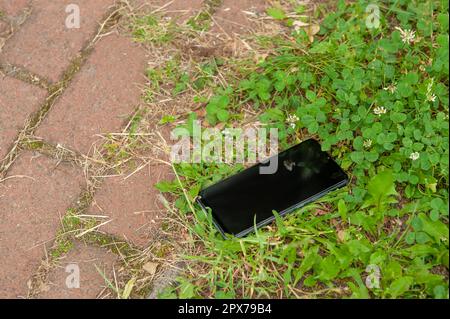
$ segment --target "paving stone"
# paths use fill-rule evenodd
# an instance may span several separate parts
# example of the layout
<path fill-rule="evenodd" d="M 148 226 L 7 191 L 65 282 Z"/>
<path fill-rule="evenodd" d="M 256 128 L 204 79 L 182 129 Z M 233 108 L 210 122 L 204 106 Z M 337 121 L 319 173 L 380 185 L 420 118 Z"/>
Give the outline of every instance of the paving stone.
<path fill-rule="evenodd" d="M 118 260 L 117 256 L 107 250 L 77 242 L 67 255 L 61 259 L 56 267 L 49 273 L 48 280 L 44 291 L 39 294 L 38 298 L 43 299 L 92 299 L 97 298 L 107 285 L 102 274 L 109 280 L 113 282 L 111 274 L 112 274 L 113 266 Z M 79 273 L 79 287 L 75 286 L 76 282 L 71 280 Z"/>
<path fill-rule="evenodd" d="M 93 143 L 99 139 L 98 134 L 114 132 L 119 131 L 126 121 L 126 119 L 140 103 L 141 88 L 145 83 L 144 71 L 146 64 L 145 54 L 143 50 L 127 38 L 116 35 L 111 35 L 101 40 L 83 68 L 75 77 L 60 100 L 56 104 L 35 134 L 53 143 L 59 143 L 82 153 L 88 153 Z"/>
<path fill-rule="evenodd" d="M 161 224 L 160 218 L 164 216 L 165 212 L 164 207 L 159 198 L 159 191 L 153 186 L 158 182 L 162 180 L 172 179 L 171 169 L 166 165 L 148 165 L 136 173 L 125 179 L 128 175 L 117 176 L 106 178 L 102 186 L 96 194 L 92 205 L 89 211 L 90 214 L 108 216 L 112 221 L 100 228 L 100 230 L 125 239 L 130 241 L 135 245 L 143 247 L 148 244 L 155 232 Z"/>
<path fill-rule="evenodd" d="M 19 14 L 26 8 L 29 3 L 29 0 L 0 0 L 0 10 L 10 16 L 15 16 Z"/>
<path fill-rule="evenodd" d="M 222 5 L 216 12 L 214 16 L 215 21 L 219 26 L 215 25 L 212 29 L 213 32 L 226 32 L 230 36 L 234 34 L 242 34 L 251 31 L 252 22 L 249 18 L 250 16 L 246 13 L 244 11 L 255 13 L 261 13 L 265 11 L 265 1 L 259 0 L 224 0 Z"/>
<path fill-rule="evenodd" d="M 10 28 L 8 23 L 4 21 L 0 20 L 0 38 L 7 35 L 8 32 L 9 34 L 9 30 Z M 0 45 L 0 52 L 1 50 L 1 43 Z"/>
<path fill-rule="evenodd" d="M 32 113 L 37 111 L 44 100 L 47 91 L 39 88 L 13 78 L 0 76 L 0 161 L 4 158 L 19 132 L 24 127 L 27 117 Z"/>
<path fill-rule="evenodd" d="M 32 4 L 33 13 L 7 43 L 0 54 L 0 62 L 7 63 L 23 67 L 34 73 L 47 78 L 52 81 L 58 81 L 70 62 L 95 34 L 102 18 L 106 13 L 109 7 L 113 4 L 114 0 L 41 0 L 34 0 Z M 65 21 L 70 13 L 66 13 L 66 7 L 70 4 L 75 4 L 79 6 L 80 12 L 80 28 L 67 29 Z"/>
<path fill-rule="evenodd" d="M 44 246 L 51 243 L 60 225 L 60 219 L 65 213 L 68 207 L 76 200 L 85 184 L 82 171 L 67 164 L 63 164 L 44 156 L 27 152 L 20 155 L 8 173 L 7 179 L 0 183 L 0 210 L 1 214 L 0 233 L 0 256 L 1 260 L 0 275 L 0 298 L 14 298 L 27 295 L 27 282 L 40 264 L 45 255 Z"/>

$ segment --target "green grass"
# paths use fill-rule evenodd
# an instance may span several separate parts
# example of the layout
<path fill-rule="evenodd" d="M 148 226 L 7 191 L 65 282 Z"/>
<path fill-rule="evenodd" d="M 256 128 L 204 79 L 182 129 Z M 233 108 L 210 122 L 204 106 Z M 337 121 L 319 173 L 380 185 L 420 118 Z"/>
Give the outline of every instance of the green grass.
<path fill-rule="evenodd" d="M 242 115 L 241 104 L 249 101 L 260 115 L 259 122 L 279 129 L 280 142 L 283 149 L 309 137 L 320 140 L 324 150 L 329 152 L 350 175 L 351 181 L 349 186 L 328 196 L 245 238 L 223 240 L 212 225 L 210 216 L 205 216 L 193 202 L 200 189 L 240 170 L 241 166 L 187 164 L 175 165 L 179 180 L 159 184 L 160 190 L 176 194 L 175 204 L 186 232 L 188 268 L 173 287 L 169 288 L 161 297 L 272 297 L 295 298 L 301 297 L 376 298 L 448 298 L 448 269 L 449 265 L 448 240 L 448 158 L 449 154 L 448 123 L 448 1 L 402 1 L 380 1 L 381 18 L 379 28 L 367 29 L 365 9 L 370 2 L 361 1 L 351 4 L 339 1 L 334 11 L 328 11 L 320 25 L 320 31 L 311 44 L 305 31 L 293 32 L 289 37 L 259 38 L 261 46 L 268 45 L 275 52 L 237 83 L 232 81 L 229 87 L 216 89 L 206 108 L 206 118 L 211 125 L 238 126 Z M 380 280 L 378 288 L 369 288 L 365 284 L 371 265 L 379 268 Z M 405 40 L 405 30 L 415 30 L 414 42 Z M 281 22 L 290 26 L 291 22 L 278 12 Z M 296 115 L 299 120 L 292 123 L 292 115 Z"/>

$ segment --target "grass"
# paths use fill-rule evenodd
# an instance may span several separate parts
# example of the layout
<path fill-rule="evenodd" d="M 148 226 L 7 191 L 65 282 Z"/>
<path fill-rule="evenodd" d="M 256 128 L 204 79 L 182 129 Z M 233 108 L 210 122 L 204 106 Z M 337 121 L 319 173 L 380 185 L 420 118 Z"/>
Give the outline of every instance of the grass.
<path fill-rule="evenodd" d="M 313 33 L 311 25 L 295 30 L 295 21 L 304 8 L 294 8 L 294 14 L 272 9 L 269 14 L 282 25 L 285 32 L 275 35 L 260 35 L 252 39 L 253 57 L 248 56 L 245 70 L 233 69 L 233 59 L 224 59 L 210 77 L 205 90 L 196 90 L 191 84 L 197 75 L 191 69 L 180 73 L 166 66 L 148 74 L 162 84 L 168 78 L 174 87 L 183 86 L 183 90 L 166 92 L 169 96 L 186 95 L 198 102 L 198 111 L 177 117 L 186 119 L 181 125 L 188 125 L 196 117 L 211 126 L 226 127 L 240 127 L 244 121 L 278 128 L 281 145 L 283 149 L 310 137 L 315 137 L 351 176 L 350 185 L 243 239 L 230 238 L 224 241 L 212 225 L 210 216 L 206 216 L 193 202 L 200 189 L 240 170 L 241 166 L 194 164 L 181 164 L 173 167 L 177 177 L 174 181 L 158 184 L 159 189 L 174 196 L 171 224 L 172 236 L 182 245 L 181 258 L 188 265 L 175 284 L 167 289 L 160 297 L 203 298 L 274 298 L 448 298 L 448 4 L 443 1 L 384 1 L 379 3 L 380 23 L 379 28 L 368 28 L 366 22 L 370 14 L 365 12 L 369 1 L 350 3 L 340 0 L 332 11 L 321 8 L 314 18 L 321 26 Z M 154 86 L 151 91 L 160 93 L 160 87 Z M 217 118 L 217 107 L 223 109 Z"/>
<path fill-rule="evenodd" d="M 90 244 L 108 248 L 121 257 L 121 266 L 111 281 L 100 271 L 114 296 L 120 298 L 147 297 L 164 269 L 181 269 L 175 282 L 159 295 L 163 298 L 448 298 L 448 5 L 442 1 L 379 1 L 381 13 L 380 28 L 368 29 L 366 23 L 368 2 L 347 3 L 340 0 L 331 11 L 322 4 L 315 12 L 284 0 L 283 5 L 268 11 L 268 16 L 262 18 L 266 25 L 277 26 L 277 32 L 263 32 L 237 39 L 232 45 L 244 44 L 245 50 L 226 55 L 218 48 L 226 46 L 207 31 L 212 13 L 202 14 L 183 25 L 173 23 L 157 14 L 128 17 L 135 40 L 148 48 L 151 63 L 146 71 L 149 82 L 144 91 L 146 107 L 138 109 L 122 132 L 104 135 L 104 145 L 89 160 L 29 137 L 53 102 L 52 95 L 20 139 L 19 147 L 47 153 L 58 158 L 81 162 L 88 161 L 88 189 L 80 198 L 80 204 L 63 218 L 61 231 L 50 253 L 50 259 L 57 259 L 69 251 L 74 240 L 84 240 Z M 168 194 L 166 205 L 168 211 L 158 236 L 146 250 L 140 250 L 114 237 L 100 233 L 97 228 L 104 220 L 84 216 L 98 182 L 95 177 L 161 162 L 160 155 L 147 152 L 166 150 L 169 145 L 158 136 L 165 127 L 189 126 L 194 119 L 201 119 L 205 125 L 221 128 L 264 125 L 278 128 L 281 148 L 286 148 L 310 137 L 315 137 L 351 176 L 350 185 L 311 204 L 245 238 L 224 240 L 212 225 L 211 218 L 203 213 L 194 200 L 201 188 L 243 169 L 242 165 L 185 164 L 172 166 L 176 179 L 157 184 L 159 190 Z M 84 61 L 82 57 L 75 61 L 65 80 L 51 91 L 56 97 Z M 403 42 L 407 29 L 416 31 L 414 40 Z M 45 280 L 46 268 L 36 275 L 35 284 Z M 157 266 L 151 274 L 143 268 L 149 262 Z M 112 13 L 108 21 L 115 24 L 121 15 Z M 105 22 L 98 33 L 111 27 Z M 300 19 L 305 26 L 295 29 Z"/>

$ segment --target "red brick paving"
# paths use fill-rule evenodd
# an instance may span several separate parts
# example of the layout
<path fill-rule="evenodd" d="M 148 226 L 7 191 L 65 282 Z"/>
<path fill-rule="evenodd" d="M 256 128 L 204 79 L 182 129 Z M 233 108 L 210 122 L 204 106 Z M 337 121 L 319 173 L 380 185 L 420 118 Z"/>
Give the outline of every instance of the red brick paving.
<path fill-rule="evenodd" d="M 9 31 L 9 24 L 4 21 L 1 21 L 0 19 L 0 38 L 4 36 L 6 36 L 6 35 Z M 0 51 L 1 49 L 1 44 L 0 45 Z M 1 43 L 1 40 L 0 42 Z"/>
<path fill-rule="evenodd" d="M 21 81 L 8 77 L 2 77 L 0 74 L 0 161 L 4 158 L 18 134 L 19 130 L 23 128 L 27 117 L 38 110 L 46 95 L 46 91 Z"/>
<path fill-rule="evenodd" d="M 48 117 L 35 134 L 53 143 L 59 143 L 87 155 L 93 143 L 99 139 L 98 134 L 119 131 L 123 126 L 127 118 L 140 103 L 141 88 L 145 83 L 144 71 L 146 66 L 144 51 L 132 43 L 129 39 L 115 35 L 105 37 L 99 42 L 84 68 L 76 76 L 64 95 L 53 108 Z"/>
<path fill-rule="evenodd" d="M 34 0 L 32 4 L 33 12 L 24 24 L 5 45 L 2 54 L 0 51 L 0 62 L 20 66 L 36 74 L 47 78 L 52 81 L 58 81 L 70 62 L 80 51 L 87 42 L 97 31 L 100 21 L 109 7 L 113 4 L 115 0 Z M 78 4 L 80 9 L 81 24 L 79 29 L 67 29 L 64 22 L 69 14 L 64 11 L 68 4 Z"/>
<path fill-rule="evenodd" d="M 0 226 L 0 298 L 26 297 L 28 291 L 27 282 L 38 269 L 60 226 L 60 219 L 77 199 L 86 185 L 82 169 L 29 151 L 22 151 L 6 173 L 6 179 L 0 179 L 0 211 L 2 215 Z M 118 35 L 108 35 L 97 42 L 86 63 L 74 77 L 68 87 L 56 101 L 35 134 L 54 144 L 60 144 L 86 154 L 98 139 L 97 134 L 121 131 L 127 118 L 140 103 L 141 90 L 146 81 L 144 74 L 147 60 L 144 51 L 129 39 Z M 13 0 L 0 0 L 0 7 L 7 15 L 7 20 L 12 21 L 23 12 L 28 4 L 34 9 L 23 25 L 16 23 L 14 35 L 7 40 L 3 49 L 4 38 L 0 38 L 0 64 L 11 64 L 52 81 L 58 81 L 73 59 L 95 34 L 100 20 L 104 17 L 115 0 Z M 108 215 L 113 221 L 100 229 L 126 239 L 138 246 L 146 247 L 160 224 L 157 218 L 162 207 L 153 184 L 162 179 L 171 178 L 170 169 L 164 166 L 148 166 L 125 180 L 121 176 L 107 179 L 96 195 L 90 213 Z M 38 296 L 44 298 L 95 298 L 105 285 L 104 280 L 95 267 L 95 263 L 108 274 L 118 257 L 102 249 L 78 243 L 61 261 L 60 267 L 50 270 L 48 288 Z M 40 88 L 13 78 L 4 76 L 0 75 L 0 160 L 6 155 L 19 131 L 24 127 L 26 119 L 39 109 L 48 93 Z M 165 9 L 173 17 L 187 13 L 180 19 L 184 19 L 201 8 L 201 0 L 175 1 Z M 64 9 L 68 3 L 79 4 L 81 11 L 81 29 L 69 30 L 64 25 L 67 14 Z M 75 262 L 80 266 L 81 289 L 66 289 L 65 281 L 68 275 L 65 271 L 65 265 Z M 4 22 L 0 22 L 0 34 L 9 32 Z"/>
<path fill-rule="evenodd" d="M 0 10 L 8 15 L 13 16 L 15 16 L 19 14 L 26 8 L 29 3 L 29 0 L 0 0 Z"/>
<path fill-rule="evenodd" d="M 60 224 L 60 219 L 65 213 L 68 207 L 77 199 L 84 184 L 82 170 L 58 162 L 41 155 L 26 152 L 19 157 L 7 176 L 7 180 L 0 184 L 0 211 L 2 215 L 0 226 L 0 254 L 1 258 L 0 277 L 0 298 L 13 298 L 26 295 L 27 289 L 27 281 L 36 270 L 44 256 L 44 244 L 52 241 Z"/>
<path fill-rule="evenodd" d="M 48 277 L 48 281 L 45 291 L 39 294 L 38 298 L 47 299 L 92 299 L 97 298 L 107 285 L 102 275 L 103 274 L 109 281 L 114 282 L 111 275 L 114 263 L 118 260 L 117 256 L 101 248 L 88 246 L 82 243 L 75 243 L 75 246 L 59 262 L 57 267 L 51 271 Z M 67 278 L 75 273 L 72 265 L 78 266 L 79 274 L 79 288 L 73 286 L 69 279 L 69 288 L 66 283 Z"/>
<path fill-rule="evenodd" d="M 126 179 L 127 175 L 110 177 L 106 179 L 102 187 L 96 194 L 92 205 L 88 212 L 94 215 L 101 215 L 108 216 L 112 221 L 99 229 L 125 239 L 140 247 L 145 247 L 149 242 L 156 229 L 160 226 L 164 211 L 164 207 L 159 198 L 159 193 L 154 186 L 158 181 L 171 179 L 171 168 L 163 164 L 155 166 L 148 165 L 144 168 Z"/>

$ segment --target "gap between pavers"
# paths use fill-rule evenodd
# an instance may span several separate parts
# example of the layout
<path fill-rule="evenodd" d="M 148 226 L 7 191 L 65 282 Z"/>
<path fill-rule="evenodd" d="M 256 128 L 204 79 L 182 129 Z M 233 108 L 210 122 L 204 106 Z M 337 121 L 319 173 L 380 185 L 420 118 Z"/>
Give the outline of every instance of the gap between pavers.
<path fill-rule="evenodd" d="M 54 82 L 58 81 L 71 62 L 86 44 L 95 34 L 101 20 L 115 2 L 114 0 L 98 0 L 94 1 L 88 0 L 34 0 L 32 4 L 32 14 L 27 20 L 5 45 L 0 55 L 0 62 L 6 64 L 13 64 L 29 70 Z M 69 14 L 65 11 L 68 4 L 78 5 L 80 9 L 80 29 L 74 28 L 70 29 L 66 27 L 66 20 Z"/>
<path fill-rule="evenodd" d="M 118 256 L 103 248 L 91 246 L 81 242 L 76 241 L 68 253 L 59 260 L 54 268 L 49 272 L 47 283 L 41 287 L 41 291 L 36 298 L 41 299 L 91 299 L 98 298 L 108 285 L 106 279 L 114 284 L 112 272 L 119 259 Z"/>
<path fill-rule="evenodd" d="M 2 77 L 0 74 L 0 163 L 8 153 L 19 132 L 25 125 L 26 119 L 35 112 L 37 112 L 47 93 L 46 91 L 42 89 L 13 78 L 7 77 Z"/>
<path fill-rule="evenodd" d="M 66 147 L 84 154 L 88 154 L 93 144 L 102 139 L 97 135 L 118 131 L 124 124 L 135 108 L 140 104 L 141 88 L 146 82 L 144 75 L 146 61 L 144 51 L 137 45 L 132 43 L 130 39 L 114 34 L 105 37 L 98 42 L 83 68 L 76 74 L 71 83 L 59 100 L 54 105 L 34 135 L 54 144 L 60 144 Z"/>
<path fill-rule="evenodd" d="M 2 259 L 2 265 L 0 269 L 0 298 L 13 298 L 26 296 L 27 290 L 27 282 L 44 258 L 46 248 L 50 247 L 60 226 L 60 219 L 65 215 L 66 211 L 77 199 L 82 189 L 86 187 L 83 172 L 69 164 L 60 163 L 56 160 L 31 152 L 23 152 L 18 158 L 10 170 L 5 180 L 0 182 L 0 211 L 2 215 L 2 220 L 0 224 L 0 255 Z"/>

